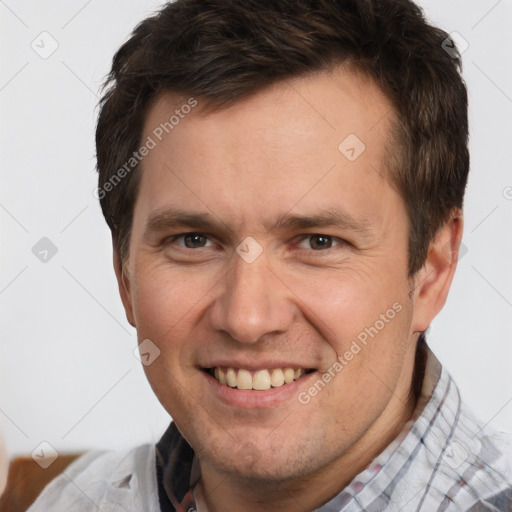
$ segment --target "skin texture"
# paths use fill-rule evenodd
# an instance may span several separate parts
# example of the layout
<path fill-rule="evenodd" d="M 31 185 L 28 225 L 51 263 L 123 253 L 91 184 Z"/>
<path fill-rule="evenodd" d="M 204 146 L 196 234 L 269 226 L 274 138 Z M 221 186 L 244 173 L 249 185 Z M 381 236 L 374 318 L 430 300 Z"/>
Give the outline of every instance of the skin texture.
<path fill-rule="evenodd" d="M 145 370 L 154 392 L 198 455 L 201 469 L 201 500 L 211 510 L 312 510 L 336 495 L 386 447 L 410 417 L 415 404 L 408 400 L 418 333 L 426 329 L 445 302 L 455 269 L 462 228 L 461 212 L 456 212 L 432 243 L 424 268 L 411 280 L 407 273 L 408 220 L 402 199 L 386 178 L 385 153 L 393 143 L 388 134 L 394 114 L 389 101 L 371 81 L 349 70 L 342 68 L 278 83 L 220 112 L 201 112 L 201 102 L 144 158 L 139 194 L 136 202 L 128 261 L 121 263 L 115 251 L 114 263 L 128 320 L 137 328 L 139 341 L 150 339 L 162 353 Z M 257 367 L 285 366 L 272 361 L 318 370 L 316 374 L 296 382 L 293 394 L 271 406 L 240 407 L 223 401 L 201 368 L 222 360 L 249 363 Z M 397 302 L 402 308 L 306 405 L 297 400 L 348 350 L 361 331 L 373 325 Z M 295 215 L 309 217 L 334 208 L 345 211 L 353 220 L 347 225 L 271 228 L 280 216 Z M 210 216 L 219 226 L 201 230 L 196 225 L 172 226 L 161 220 L 151 226 L 150 220 L 170 207 Z M 188 98 L 165 92 L 153 106 L 146 119 L 143 141 Z M 351 133 L 365 143 L 365 151 L 352 162 L 337 147 Z M 253 263 L 247 263 L 235 250 L 249 236 L 255 239 L 263 251 Z M 198 233 L 206 236 L 188 248 L 181 234 Z M 354 223 L 365 225 L 362 231 L 354 230 Z"/>

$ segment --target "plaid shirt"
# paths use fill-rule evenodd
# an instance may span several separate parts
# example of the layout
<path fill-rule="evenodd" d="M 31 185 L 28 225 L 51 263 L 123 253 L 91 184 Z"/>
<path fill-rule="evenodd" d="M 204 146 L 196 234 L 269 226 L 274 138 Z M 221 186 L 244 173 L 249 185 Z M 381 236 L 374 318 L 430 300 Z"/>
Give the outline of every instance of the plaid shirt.
<path fill-rule="evenodd" d="M 412 416 L 396 439 L 338 494 L 314 512 L 512 512 L 512 446 L 503 438 L 475 418 L 462 401 L 456 384 L 427 346 L 425 369 L 420 396 Z M 192 490 L 200 475 L 193 451 L 172 422 L 170 427 L 156 446 L 156 462 L 161 512 L 193 512 L 197 510 Z"/>

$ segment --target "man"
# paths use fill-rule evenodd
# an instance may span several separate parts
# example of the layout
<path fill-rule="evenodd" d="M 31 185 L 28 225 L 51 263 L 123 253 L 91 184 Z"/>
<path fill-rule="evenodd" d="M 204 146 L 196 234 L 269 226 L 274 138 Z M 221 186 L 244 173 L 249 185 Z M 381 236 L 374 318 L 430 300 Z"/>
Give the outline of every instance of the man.
<path fill-rule="evenodd" d="M 509 449 L 462 404 L 456 385 L 427 346 L 425 332 L 445 302 L 454 275 L 463 227 L 462 206 L 469 164 L 466 89 L 459 73 L 460 60 L 448 35 L 426 23 L 420 10 L 409 0 L 258 0 L 177 0 L 140 24 L 115 56 L 97 126 L 98 196 L 113 238 L 114 265 L 127 318 L 137 330 L 144 369 L 157 396 L 174 421 L 158 444 L 138 447 L 126 454 L 92 452 L 83 456 L 47 487 L 31 510 L 259 511 L 512 511 L 512 474 Z"/>

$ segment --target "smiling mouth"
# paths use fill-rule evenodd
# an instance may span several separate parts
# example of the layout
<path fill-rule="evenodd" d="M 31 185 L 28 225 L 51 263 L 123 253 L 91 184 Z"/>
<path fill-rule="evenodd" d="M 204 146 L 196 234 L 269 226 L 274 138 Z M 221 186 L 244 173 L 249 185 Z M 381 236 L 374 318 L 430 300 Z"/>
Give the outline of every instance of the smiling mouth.
<path fill-rule="evenodd" d="M 248 390 L 265 391 L 269 389 L 283 386 L 298 380 L 307 375 L 315 371 L 314 369 L 292 368 L 282 368 L 264 369 L 252 371 L 241 368 L 223 367 L 216 367 L 212 368 L 204 368 L 204 371 L 214 378 L 223 385 L 241 390 Z"/>

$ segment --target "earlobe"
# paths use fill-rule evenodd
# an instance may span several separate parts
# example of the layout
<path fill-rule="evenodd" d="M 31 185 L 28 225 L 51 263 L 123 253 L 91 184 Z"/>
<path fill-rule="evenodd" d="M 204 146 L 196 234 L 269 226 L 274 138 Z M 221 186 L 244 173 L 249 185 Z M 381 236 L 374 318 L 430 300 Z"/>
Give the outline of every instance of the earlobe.
<path fill-rule="evenodd" d="M 114 241 L 113 242 L 113 263 L 118 285 L 120 295 L 128 322 L 134 327 L 136 327 L 135 318 L 133 310 L 130 289 L 131 289 L 130 282 L 130 278 L 126 271 L 126 262 L 122 263 L 118 250 Z"/>
<path fill-rule="evenodd" d="M 412 327 L 414 332 L 424 332 L 443 307 L 446 301 L 456 268 L 463 231 L 463 219 L 462 212 L 458 209 L 453 212 L 449 220 L 438 230 L 435 239 L 431 242 L 426 260 L 423 267 L 415 276 L 413 293 L 415 306 Z"/>

